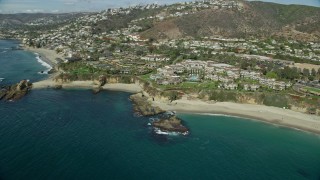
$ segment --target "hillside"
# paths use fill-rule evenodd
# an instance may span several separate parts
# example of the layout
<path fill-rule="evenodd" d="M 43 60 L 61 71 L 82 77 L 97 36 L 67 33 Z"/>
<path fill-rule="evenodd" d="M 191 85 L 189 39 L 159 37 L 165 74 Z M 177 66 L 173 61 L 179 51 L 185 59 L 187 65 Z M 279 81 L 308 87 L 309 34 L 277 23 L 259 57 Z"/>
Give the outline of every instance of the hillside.
<path fill-rule="evenodd" d="M 70 13 L 58 14 L 40 13 L 36 13 L 32 14 L 28 13 L 20 13 L 18 14 L 0 14 L 0 27 L 12 27 L 24 25 L 37 24 L 45 25 L 56 24 L 67 22 L 75 19 L 88 13 Z"/>
<path fill-rule="evenodd" d="M 219 35 L 226 37 L 266 37 L 275 36 L 304 41 L 319 41 L 320 37 L 320 8 L 298 5 L 282 5 L 273 3 L 257 2 L 243 2 L 244 6 L 243 10 L 231 9 L 207 9 L 191 14 L 162 21 L 163 22 L 156 22 L 153 27 L 140 34 L 147 38 L 163 38 L 196 37 Z"/>

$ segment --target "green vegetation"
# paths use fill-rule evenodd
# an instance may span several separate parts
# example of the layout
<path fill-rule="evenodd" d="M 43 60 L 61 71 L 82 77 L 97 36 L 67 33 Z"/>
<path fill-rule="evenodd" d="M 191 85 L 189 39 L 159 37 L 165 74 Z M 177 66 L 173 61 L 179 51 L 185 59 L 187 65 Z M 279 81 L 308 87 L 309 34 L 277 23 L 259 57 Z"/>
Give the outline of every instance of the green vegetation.
<path fill-rule="evenodd" d="M 209 100 L 213 100 L 222 102 L 226 101 L 237 102 L 237 94 L 238 96 L 237 92 L 229 91 L 225 91 L 221 90 L 219 91 L 212 91 L 209 95 Z"/>
<path fill-rule="evenodd" d="M 171 102 L 173 101 L 181 98 L 180 94 L 176 91 L 165 91 L 163 95 L 167 97 L 168 97 Z"/>
<path fill-rule="evenodd" d="M 266 76 L 267 78 L 276 79 L 278 78 L 278 76 L 275 72 L 271 71 L 267 73 Z"/>
<path fill-rule="evenodd" d="M 267 106 L 273 106 L 281 108 L 286 107 L 286 108 L 289 107 L 288 97 L 284 94 L 282 93 L 278 93 L 280 94 L 263 94 L 262 99 L 263 97 L 263 104 Z"/>
<path fill-rule="evenodd" d="M 310 92 L 313 92 L 320 93 L 320 89 L 311 87 L 306 87 L 303 89 L 305 89 Z"/>
<path fill-rule="evenodd" d="M 150 76 L 152 73 L 148 73 L 150 74 L 146 74 L 139 77 L 145 81 L 151 81 Z"/>
<path fill-rule="evenodd" d="M 314 61 L 312 61 L 308 60 L 293 56 L 289 55 L 285 55 L 277 54 L 273 57 L 276 59 L 280 59 L 284 60 L 293 61 L 296 63 L 309 63 L 317 65 L 320 65 L 320 62 Z"/>
<path fill-rule="evenodd" d="M 202 91 L 217 89 L 218 84 L 217 82 L 209 81 L 207 82 L 198 83 L 196 82 L 183 82 L 179 84 L 175 85 L 157 85 L 163 90 L 181 90 L 191 92 L 198 92 L 204 90 Z"/>
<path fill-rule="evenodd" d="M 91 80 L 100 76 L 104 74 L 104 72 L 97 69 L 89 65 L 87 65 L 83 62 L 75 62 L 71 63 L 62 63 L 57 67 L 67 73 L 64 73 L 60 74 L 57 78 L 57 79 L 72 80 Z"/>

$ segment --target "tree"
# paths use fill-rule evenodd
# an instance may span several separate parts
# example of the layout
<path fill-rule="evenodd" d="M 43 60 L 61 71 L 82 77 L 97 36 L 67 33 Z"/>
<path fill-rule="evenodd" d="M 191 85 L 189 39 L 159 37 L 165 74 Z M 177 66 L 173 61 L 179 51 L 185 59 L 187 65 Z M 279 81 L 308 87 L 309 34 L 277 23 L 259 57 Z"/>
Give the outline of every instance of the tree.
<path fill-rule="evenodd" d="M 249 65 L 250 64 L 246 61 L 242 61 L 240 65 L 240 68 L 246 70 L 247 70 L 247 69 Z"/>
<path fill-rule="evenodd" d="M 309 81 L 313 81 L 314 80 L 314 76 L 308 76 Z"/>
<path fill-rule="evenodd" d="M 278 78 L 278 76 L 275 72 L 271 71 L 266 74 L 267 78 L 276 79 Z"/>
<path fill-rule="evenodd" d="M 169 99 L 171 102 L 178 99 L 179 95 L 177 91 L 170 91 L 169 94 Z"/>
<path fill-rule="evenodd" d="M 302 74 L 303 72 L 303 75 L 307 77 L 310 76 L 310 72 L 309 69 L 304 68 Z"/>
<path fill-rule="evenodd" d="M 136 53 L 137 56 L 141 56 L 145 53 L 141 50 L 137 50 Z"/>
<path fill-rule="evenodd" d="M 148 45 L 148 49 L 150 53 L 153 53 L 155 50 L 156 49 L 155 46 L 151 46 L 153 45 L 149 46 Z"/>
<path fill-rule="evenodd" d="M 315 77 L 317 73 L 315 69 L 313 68 L 311 72 L 311 74 L 314 78 Z"/>
<path fill-rule="evenodd" d="M 278 76 L 280 76 L 280 78 L 292 80 L 297 79 L 299 76 L 298 69 L 295 67 L 291 68 L 287 66 L 285 67 L 283 68 L 285 69 L 279 69 Z"/>

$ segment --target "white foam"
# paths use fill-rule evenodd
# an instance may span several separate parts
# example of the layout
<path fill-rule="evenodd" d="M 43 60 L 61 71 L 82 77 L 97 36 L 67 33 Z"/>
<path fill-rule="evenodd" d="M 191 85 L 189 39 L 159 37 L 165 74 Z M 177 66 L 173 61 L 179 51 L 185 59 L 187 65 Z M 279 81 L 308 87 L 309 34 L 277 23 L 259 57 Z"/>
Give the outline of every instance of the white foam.
<path fill-rule="evenodd" d="M 176 132 L 170 132 L 162 131 L 158 128 L 155 128 L 154 131 L 156 134 L 163 135 L 175 136 L 182 135 L 187 135 L 190 133 L 188 131 L 184 133 Z"/>
<path fill-rule="evenodd" d="M 36 58 L 39 63 L 43 66 L 47 68 L 48 69 L 42 72 L 44 73 L 38 72 L 41 74 L 48 74 L 48 73 L 52 68 L 52 66 L 47 63 L 40 58 L 38 53 L 34 53 L 37 55 Z"/>
<path fill-rule="evenodd" d="M 3 51 L 0 53 L 5 53 L 9 51 L 7 51 Z"/>
<path fill-rule="evenodd" d="M 149 118 L 150 122 L 153 122 L 159 120 L 159 118 Z"/>
<path fill-rule="evenodd" d="M 169 133 L 167 132 L 162 131 L 159 129 L 155 129 L 155 133 L 161 135 L 169 135 Z"/>

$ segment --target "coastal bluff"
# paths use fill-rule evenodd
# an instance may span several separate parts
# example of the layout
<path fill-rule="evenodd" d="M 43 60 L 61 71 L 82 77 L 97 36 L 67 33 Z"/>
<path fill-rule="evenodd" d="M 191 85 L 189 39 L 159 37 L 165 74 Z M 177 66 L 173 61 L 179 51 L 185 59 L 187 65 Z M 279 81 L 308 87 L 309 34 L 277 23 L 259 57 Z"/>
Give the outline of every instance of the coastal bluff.
<path fill-rule="evenodd" d="M 130 99 L 133 103 L 133 108 L 135 112 L 140 114 L 144 116 L 152 116 L 160 114 L 165 112 L 165 111 L 156 106 L 152 106 L 148 101 L 148 98 L 141 93 L 139 93 L 130 96 Z"/>
<path fill-rule="evenodd" d="M 20 99 L 26 95 L 31 89 L 33 84 L 26 80 L 23 80 L 18 83 L 10 86 L 5 86 L 1 87 L 0 94 L 0 100 L 10 101 L 14 101 Z"/>

